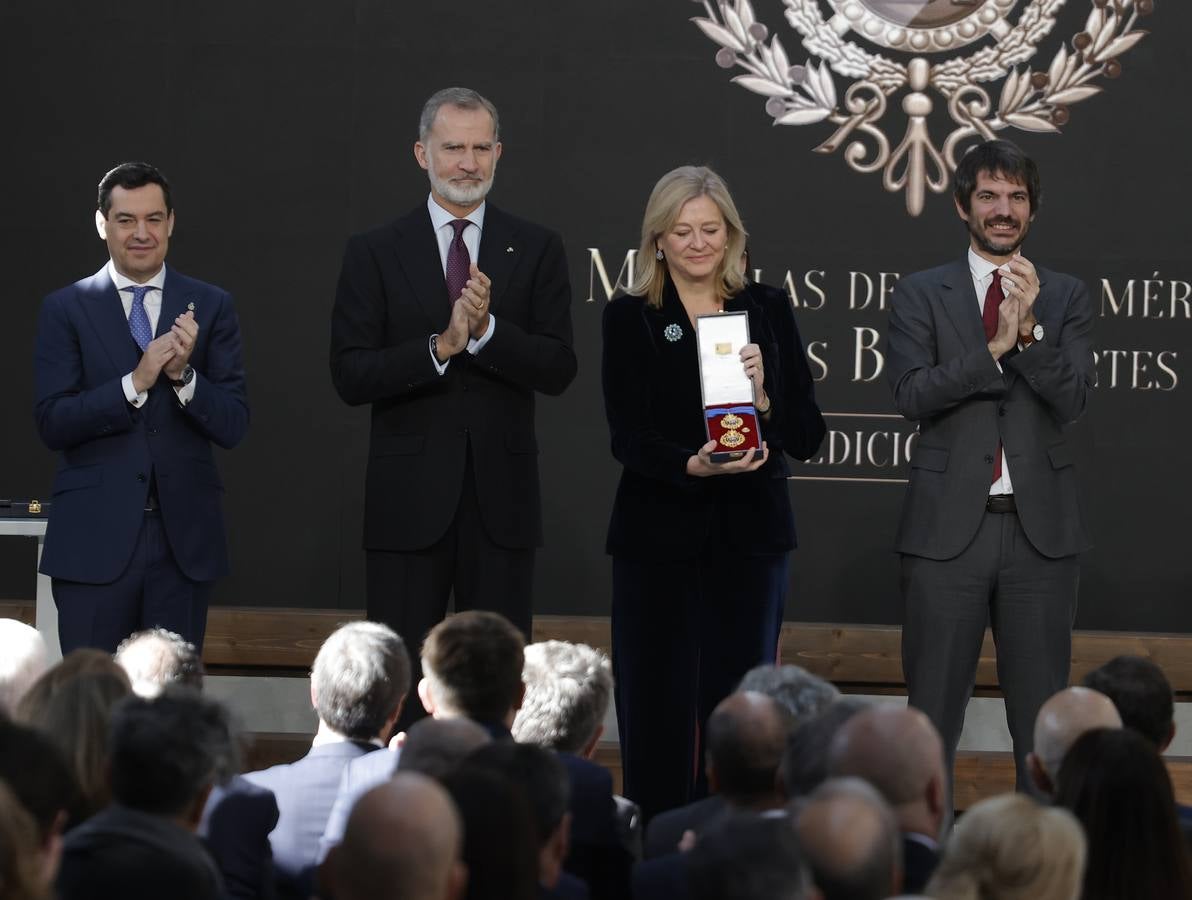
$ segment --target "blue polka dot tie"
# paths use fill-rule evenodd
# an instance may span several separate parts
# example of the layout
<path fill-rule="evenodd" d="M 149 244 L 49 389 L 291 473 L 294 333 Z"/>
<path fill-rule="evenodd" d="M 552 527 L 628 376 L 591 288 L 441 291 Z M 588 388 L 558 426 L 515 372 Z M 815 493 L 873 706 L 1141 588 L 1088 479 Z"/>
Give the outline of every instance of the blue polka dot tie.
<path fill-rule="evenodd" d="M 143 352 L 152 338 L 152 329 L 144 305 L 144 298 L 147 293 L 155 288 L 149 286 L 129 286 L 121 290 L 132 292 L 133 298 L 129 318 L 129 327 L 133 338 Z"/>

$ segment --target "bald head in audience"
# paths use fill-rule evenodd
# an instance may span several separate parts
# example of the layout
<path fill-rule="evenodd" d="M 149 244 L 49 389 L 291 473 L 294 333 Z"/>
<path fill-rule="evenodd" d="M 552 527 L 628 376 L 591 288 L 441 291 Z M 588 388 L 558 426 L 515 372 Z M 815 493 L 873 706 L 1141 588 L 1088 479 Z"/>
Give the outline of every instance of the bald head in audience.
<path fill-rule="evenodd" d="M 48 657 L 45 641 L 33 627 L 14 619 L 0 618 L 0 713 L 12 717 L 21 698 L 28 689 L 48 668 Z"/>
<path fill-rule="evenodd" d="M 367 792 L 356 804 L 347 823 L 343 842 L 331 850 L 324 864 L 324 878 L 336 900 L 452 900 L 463 896 L 468 874 L 461 860 L 463 833 L 459 813 L 447 792 L 435 781 L 418 773 L 400 772 L 389 781 Z"/>
<path fill-rule="evenodd" d="M 1036 786 L 1046 796 L 1054 795 L 1056 781 L 1065 755 L 1078 738 L 1086 732 L 1098 728 L 1122 728 L 1122 720 L 1112 701 L 1104 695 L 1087 687 L 1073 686 L 1054 694 L 1041 708 L 1035 721 L 1033 750 L 1026 759 Z"/>
<path fill-rule="evenodd" d="M 784 707 L 767 695 L 751 691 L 731 694 L 719 703 L 708 720 L 706 742 L 707 750 L 706 769 L 710 791 L 719 794 L 736 807 L 762 809 L 781 804 L 784 800 L 777 787 L 777 774 L 793 719 Z"/>
<path fill-rule="evenodd" d="M 834 738 L 829 750 L 829 773 L 833 776 L 854 776 L 864 779 L 879 791 L 893 811 L 901 831 L 937 838 L 945 820 L 947 787 L 942 740 L 935 728 L 921 711 L 907 707 L 882 705 L 870 708 L 854 716 L 844 724 Z"/>
<path fill-rule="evenodd" d="M 898 893 L 902 883 L 902 852 L 899 828 L 892 812 L 880 794 L 868 783 L 858 778 L 831 778 L 817 788 L 797 809 L 796 829 L 800 843 L 812 868 L 814 880 L 824 900 L 883 900 Z"/>

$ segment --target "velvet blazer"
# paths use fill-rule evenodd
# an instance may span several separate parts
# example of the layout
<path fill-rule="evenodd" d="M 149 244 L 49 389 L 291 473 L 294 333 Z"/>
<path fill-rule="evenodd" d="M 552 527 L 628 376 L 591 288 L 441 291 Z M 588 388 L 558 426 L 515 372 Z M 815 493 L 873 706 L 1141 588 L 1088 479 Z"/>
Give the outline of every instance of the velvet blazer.
<path fill-rule="evenodd" d="M 755 555 L 787 552 L 796 545 L 795 527 L 786 482 L 789 471 L 785 455 L 806 460 L 818 450 L 826 427 L 814 396 L 814 385 L 788 297 L 783 291 L 752 283 L 725 303 L 725 312 L 747 312 L 751 340 L 761 346 L 765 388 L 773 409 L 760 428 L 771 453 L 765 465 L 754 472 L 698 478 L 686 474 L 687 459 L 707 442 L 695 332 L 673 285 L 668 279 L 660 309 L 651 308 L 642 297 L 622 296 L 611 301 L 604 311 L 602 381 L 613 456 L 624 466 L 615 497 L 606 548 L 613 556 L 674 562 L 713 553 Z"/>

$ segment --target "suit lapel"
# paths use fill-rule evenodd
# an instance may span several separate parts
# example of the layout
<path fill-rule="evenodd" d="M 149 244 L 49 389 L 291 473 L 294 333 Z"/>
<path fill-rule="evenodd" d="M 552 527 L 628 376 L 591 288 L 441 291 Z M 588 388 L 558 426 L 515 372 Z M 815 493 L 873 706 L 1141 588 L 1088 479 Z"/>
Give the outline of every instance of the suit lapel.
<path fill-rule="evenodd" d="M 115 370 L 122 373 L 131 372 L 139 363 L 139 352 L 132 338 L 119 294 L 107 271 L 106 266 L 85 282 L 82 300 L 85 313 L 92 324 Z"/>
<path fill-rule="evenodd" d="M 947 268 L 940 283 L 943 304 L 966 349 L 972 349 L 987 343 L 978 303 L 974 292 L 972 276 L 965 257 Z"/>
<path fill-rule="evenodd" d="M 523 250 L 518 239 L 516 228 L 511 219 L 490 204 L 486 208 L 479 252 L 478 268 L 491 279 L 490 296 L 490 307 L 494 313 L 498 310 L 511 274 Z"/>
<path fill-rule="evenodd" d="M 197 298 L 193 296 L 182 286 L 180 277 L 167 266 L 162 293 L 162 301 L 155 334 L 156 337 L 168 332 L 174 324 L 175 319 L 187 310 L 187 305 L 192 301 L 196 303 L 195 313 L 196 319 L 200 312 L 197 306 Z"/>
<path fill-rule="evenodd" d="M 395 242 L 395 254 L 413 289 L 418 303 L 436 328 L 442 327 L 449 320 L 450 308 L 440 253 L 428 210 L 423 206 L 396 222 L 394 227 L 399 239 Z"/>

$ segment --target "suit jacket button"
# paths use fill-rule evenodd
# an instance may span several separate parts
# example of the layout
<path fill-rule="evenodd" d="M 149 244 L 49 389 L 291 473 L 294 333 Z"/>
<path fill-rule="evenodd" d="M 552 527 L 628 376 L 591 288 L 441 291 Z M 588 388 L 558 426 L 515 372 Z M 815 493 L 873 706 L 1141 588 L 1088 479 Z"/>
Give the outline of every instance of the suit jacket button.
<path fill-rule="evenodd" d="M 999 409 L 998 413 L 999 415 L 1004 417 L 1006 414 L 1005 409 Z"/>
<path fill-rule="evenodd" d="M 154 428 L 149 428 L 148 433 L 152 436 L 156 435 L 158 433 L 158 429 Z"/>
<path fill-rule="evenodd" d="M 146 475 L 143 473 L 138 473 L 136 477 L 138 482 L 142 483 L 146 481 Z"/>
<path fill-rule="evenodd" d="M 983 461 L 987 464 L 993 464 L 995 460 L 993 455 L 986 454 Z"/>

